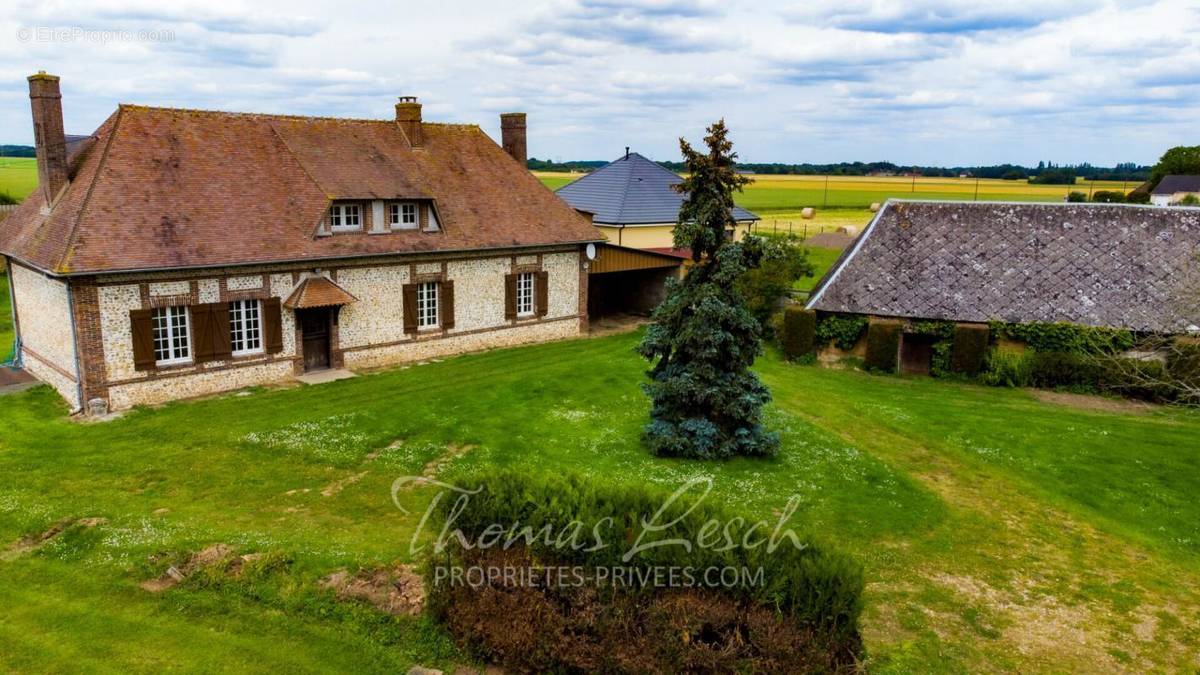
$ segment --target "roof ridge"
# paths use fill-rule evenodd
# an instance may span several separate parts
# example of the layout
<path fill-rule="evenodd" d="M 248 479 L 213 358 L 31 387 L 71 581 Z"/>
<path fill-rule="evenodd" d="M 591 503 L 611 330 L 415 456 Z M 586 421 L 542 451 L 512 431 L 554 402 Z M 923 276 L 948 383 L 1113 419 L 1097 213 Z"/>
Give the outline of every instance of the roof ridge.
<path fill-rule="evenodd" d="M 67 272 L 66 265 L 69 258 L 72 254 L 77 237 L 77 233 L 85 211 L 90 204 L 99 176 L 107 160 L 110 149 L 118 132 L 123 114 L 123 109 L 118 107 L 112 127 L 106 140 L 100 156 L 97 160 L 98 164 L 91 176 L 84 199 L 77 212 L 61 256 L 54 267 L 56 271 Z M 86 157 L 82 160 L 86 162 Z"/>

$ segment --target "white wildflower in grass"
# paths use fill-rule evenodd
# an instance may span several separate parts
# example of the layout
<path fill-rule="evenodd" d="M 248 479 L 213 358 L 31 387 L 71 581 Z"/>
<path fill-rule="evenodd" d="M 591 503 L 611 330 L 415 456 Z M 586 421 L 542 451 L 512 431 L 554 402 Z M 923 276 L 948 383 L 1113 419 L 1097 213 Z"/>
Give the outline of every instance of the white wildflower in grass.
<path fill-rule="evenodd" d="M 349 413 L 312 420 L 301 421 L 272 431 L 250 433 L 242 437 L 241 441 L 270 449 L 301 453 L 321 461 L 344 465 L 358 461 L 366 454 L 370 436 L 356 429 L 356 425 L 368 416 L 364 413 Z"/>

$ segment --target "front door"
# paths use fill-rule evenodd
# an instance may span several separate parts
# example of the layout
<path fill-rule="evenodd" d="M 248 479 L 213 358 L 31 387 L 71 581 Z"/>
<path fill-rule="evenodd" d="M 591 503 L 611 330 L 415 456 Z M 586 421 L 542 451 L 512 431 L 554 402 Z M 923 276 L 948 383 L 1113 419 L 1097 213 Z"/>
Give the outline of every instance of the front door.
<path fill-rule="evenodd" d="M 304 368 L 306 372 L 316 370 L 327 369 L 330 365 L 330 357 L 329 312 L 327 308 L 302 310 L 298 312 L 302 333 Z"/>

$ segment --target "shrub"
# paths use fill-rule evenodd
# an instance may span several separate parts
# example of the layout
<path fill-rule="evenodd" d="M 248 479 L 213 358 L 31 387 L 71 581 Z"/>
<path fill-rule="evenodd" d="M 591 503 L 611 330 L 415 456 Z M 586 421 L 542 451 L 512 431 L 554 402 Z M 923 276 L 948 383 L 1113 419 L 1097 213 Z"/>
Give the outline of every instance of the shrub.
<path fill-rule="evenodd" d="M 814 270 L 807 258 L 807 250 L 798 238 L 786 236 L 774 238 L 760 238 L 762 253 L 759 266 L 746 271 L 738 279 L 736 287 L 745 299 L 747 308 L 761 324 L 765 336 L 773 338 L 771 318 L 776 314 L 782 300 L 789 295 L 795 282 L 805 276 L 811 276 Z"/>
<path fill-rule="evenodd" d="M 951 369 L 954 372 L 974 376 L 978 374 L 982 368 L 987 354 L 991 331 L 987 325 L 979 324 L 957 324 L 954 329 Z"/>
<path fill-rule="evenodd" d="M 865 363 L 868 370 L 886 373 L 893 373 L 897 371 L 899 359 L 899 345 L 904 323 L 897 320 L 876 320 L 870 322 L 867 333 L 867 349 L 865 359 Z"/>
<path fill-rule="evenodd" d="M 1024 353 L 1003 351 L 998 349 L 993 349 L 988 352 L 979 378 L 982 383 L 992 386 L 1013 387 L 1024 387 L 1029 385 L 1029 365 Z"/>
<path fill-rule="evenodd" d="M 1119 191 L 1100 190 L 1093 193 L 1092 198 L 1092 202 L 1103 203 L 1124 203 L 1126 200 L 1125 194 Z"/>
<path fill-rule="evenodd" d="M 860 315 L 843 315 L 834 314 L 823 317 L 817 324 L 815 336 L 817 346 L 823 346 L 832 341 L 838 348 L 847 351 L 853 349 L 867 329 L 869 322 L 867 317 Z"/>
<path fill-rule="evenodd" d="M 0 192 L 0 205 L 14 205 L 19 203 L 16 199 L 6 192 Z"/>
<path fill-rule="evenodd" d="M 815 351 L 816 327 L 816 311 L 804 309 L 800 306 L 788 306 L 783 313 L 783 325 L 782 344 L 785 357 L 792 361 L 811 354 Z"/>
<path fill-rule="evenodd" d="M 1150 203 L 1151 197 L 1150 193 L 1147 191 L 1136 189 L 1126 195 L 1125 198 L 1126 203 L 1135 204 L 1146 204 Z"/>
<path fill-rule="evenodd" d="M 1183 206 L 1200 206 L 1200 197 L 1194 194 L 1187 194 L 1177 202 L 1178 205 Z"/>
<path fill-rule="evenodd" d="M 1087 200 L 1087 194 L 1079 191 L 1070 191 L 1067 196 L 1067 202 L 1077 203 L 1086 202 Z"/>
<path fill-rule="evenodd" d="M 1166 363 L 1166 370 L 1172 380 L 1184 386 L 1195 388 L 1200 388 L 1200 343 L 1183 339 L 1178 339 L 1169 351 Z"/>
<path fill-rule="evenodd" d="M 534 475 L 509 470 L 463 481 L 461 485 L 482 490 L 462 502 L 452 498 L 439 502 L 434 532 L 450 525 L 472 544 L 464 548 L 453 535 L 446 550 L 431 553 L 427 573 L 430 612 L 461 641 L 481 656 L 518 671 L 623 672 L 717 671 L 721 672 L 824 671 L 846 668 L 862 658 L 858 621 L 862 609 L 863 569 L 850 558 L 805 540 L 801 548 L 788 541 L 770 553 L 765 545 L 752 548 L 694 545 L 707 522 L 729 527 L 736 521 L 719 506 L 687 495 L 671 501 L 666 493 L 640 485 L 619 486 L 590 482 L 576 475 Z M 592 571 L 603 568 L 646 572 L 664 568 L 703 570 L 711 567 L 762 568 L 760 583 L 684 589 L 593 583 L 594 573 L 581 574 L 586 583 L 519 585 L 497 580 L 479 588 L 448 584 L 446 571 L 460 565 L 514 566 L 520 569 L 564 566 Z M 654 542 L 680 537 L 694 544 L 645 547 L 628 561 L 623 558 L 650 520 L 671 526 L 650 536 Z M 556 545 L 573 526 L 582 532 L 580 546 Z M 487 533 L 502 531 L 491 547 L 475 546 Z M 741 521 L 733 540 L 740 541 L 752 523 Z M 503 548 L 501 543 L 515 532 L 516 545 Z"/>

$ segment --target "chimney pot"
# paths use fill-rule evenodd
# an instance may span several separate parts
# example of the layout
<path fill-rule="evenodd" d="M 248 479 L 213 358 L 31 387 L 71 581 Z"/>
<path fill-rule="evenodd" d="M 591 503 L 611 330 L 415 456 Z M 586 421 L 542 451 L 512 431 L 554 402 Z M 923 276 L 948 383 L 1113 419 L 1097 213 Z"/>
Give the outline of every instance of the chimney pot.
<path fill-rule="evenodd" d="M 501 113 L 502 148 L 523 167 L 527 166 L 527 156 L 526 113 Z"/>
<path fill-rule="evenodd" d="M 36 150 L 39 184 L 44 196 L 44 204 L 49 207 L 68 182 L 67 152 L 61 103 L 60 78 L 42 71 L 28 77 Z"/>
<path fill-rule="evenodd" d="M 396 112 L 396 119 L 398 123 L 413 147 L 419 147 L 423 144 L 422 123 L 422 107 L 416 96 L 400 96 L 395 108 Z"/>

